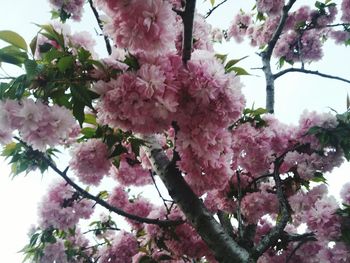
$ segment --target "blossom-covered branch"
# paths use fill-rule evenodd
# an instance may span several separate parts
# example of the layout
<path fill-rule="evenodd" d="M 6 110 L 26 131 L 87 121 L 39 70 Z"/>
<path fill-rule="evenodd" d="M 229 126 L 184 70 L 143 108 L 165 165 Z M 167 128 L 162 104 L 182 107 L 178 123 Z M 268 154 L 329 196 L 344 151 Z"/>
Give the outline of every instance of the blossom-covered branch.
<path fill-rule="evenodd" d="M 159 225 L 160 226 L 165 227 L 178 225 L 184 222 L 180 220 L 172 221 L 174 220 L 164 220 L 145 218 L 128 213 L 123 210 L 113 206 L 108 203 L 97 196 L 95 196 L 86 191 L 78 185 L 71 179 L 69 178 L 67 174 L 69 167 L 62 171 L 48 158 L 43 154 L 39 152 L 41 159 L 45 161 L 51 169 L 55 171 L 59 175 L 83 197 L 94 201 L 98 204 L 112 212 L 138 222 L 142 223 Z M 29 146 L 18 137 L 13 137 L 18 141 L 31 151 L 33 149 Z"/>

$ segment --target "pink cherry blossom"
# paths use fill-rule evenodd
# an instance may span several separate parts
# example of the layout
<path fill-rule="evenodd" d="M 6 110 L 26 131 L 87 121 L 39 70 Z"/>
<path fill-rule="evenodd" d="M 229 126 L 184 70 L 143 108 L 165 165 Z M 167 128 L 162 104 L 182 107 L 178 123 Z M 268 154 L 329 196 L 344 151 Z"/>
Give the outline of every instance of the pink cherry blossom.
<path fill-rule="evenodd" d="M 70 167 L 76 174 L 80 181 L 87 184 L 98 185 L 102 179 L 109 171 L 111 167 L 111 163 L 108 157 L 109 154 L 107 145 L 100 140 L 96 139 L 91 139 L 86 142 L 76 144 L 71 153 L 72 157 L 70 163 Z"/>

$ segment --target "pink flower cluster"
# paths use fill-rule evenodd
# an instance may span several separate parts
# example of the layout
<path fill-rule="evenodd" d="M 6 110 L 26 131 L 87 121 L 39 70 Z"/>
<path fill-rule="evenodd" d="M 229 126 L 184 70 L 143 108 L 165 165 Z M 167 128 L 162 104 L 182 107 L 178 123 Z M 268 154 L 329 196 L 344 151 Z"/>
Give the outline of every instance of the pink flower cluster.
<path fill-rule="evenodd" d="M 229 124 L 237 120 L 244 106 L 245 101 L 240 91 L 241 85 L 238 78 L 224 72 L 223 66 L 207 52 L 198 50 L 193 53 L 192 60 L 187 63 L 187 70 L 182 71 L 183 88 L 180 100 L 181 109 L 178 113 L 176 120 L 180 128 L 177 137 L 176 148 L 180 155 L 181 161 L 177 163 L 183 172 L 187 173 L 186 180 L 195 190 L 199 194 L 206 190 L 217 188 L 222 188 L 232 171 L 228 162 L 232 157 L 232 151 L 229 146 L 231 143 L 231 137 L 226 128 Z"/>
<path fill-rule="evenodd" d="M 133 155 L 129 154 L 122 154 L 120 157 L 120 163 L 118 169 L 117 168 L 113 168 L 112 173 L 120 184 L 124 186 L 143 186 L 152 183 L 152 179 L 150 173 L 150 171 L 143 168 L 141 164 L 136 160 L 135 162 L 135 158 Z"/>
<path fill-rule="evenodd" d="M 348 0 L 343 0 L 341 5 L 341 9 L 342 13 L 341 20 L 346 23 L 350 23 L 350 1 Z"/>
<path fill-rule="evenodd" d="M 165 244 L 175 261 L 179 259 L 180 260 L 185 254 L 191 258 L 201 258 L 211 254 L 207 246 L 194 229 L 190 224 L 185 223 L 175 227 L 175 229 L 170 231 L 164 228 L 154 225 L 146 225 L 145 229 L 147 238 L 146 238 L 145 242 L 153 241 L 158 240 L 164 240 Z M 174 220 L 183 220 L 184 216 L 181 211 L 176 208 L 171 211 L 167 218 Z M 164 210 L 154 210 L 152 214 L 155 218 L 164 218 L 165 212 Z M 156 245 L 157 243 L 151 242 L 152 246 L 155 246 L 153 251 L 157 251 L 159 249 Z M 157 258 L 157 254 L 153 254 L 152 257 Z"/>
<path fill-rule="evenodd" d="M 284 5 L 284 0 L 257 0 L 257 10 L 260 12 L 265 13 L 269 15 L 279 15 L 281 12 Z"/>
<path fill-rule="evenodd" d="M 58 182 L 51 186 L 48 193 L 43 199 L 39 207 L 39 224 L 41 228 L 46 229 L 51 227 L 56 228 L 62 230 L 67 230 L 74 227 L 78 223 L 81 218 L 88 219 L 94 211 L 94 205 L 92 201 L 85 199 L 81 199 L 81 197 L 75 192 L 73 188 L 69 186 L 64 182 Z"/>
<path fill-rule="evenodd" d="M 118 47 L 125 48 L 132 52 L 146 51 L 155 55 L 159 55 L 175 49 L 174 43 L 176 34 L 173 29 L 176 22 L 176 14 L 172 10 L 172 6 L 168 1 L 160 0 L 151 0 L 143 1 L 135 0 L 119 1 L 109 0 L 105 6 L 104 5 L 105 12 L 111 16 L 111 22 L 105 26 L 106 33 L 112 37 Z"/>
<path fill-rule="evenodd" d="M 174 113 L 176 112 L 178 105 L 178 93 L 179 87 L 173 84 L 173 75 L 181 63 L 179 57 L 169 56 L 150 63 L 143 64 L 139 70 L 135 72 L 126 72 L 122 74 L 115 80 L 106 83 L 101 81 L 97 83 L 97 90 L 105 90 L 100 103 L 98 107 L 99 109 L 98 117 L 101 122 L 127 130 L 131 129 L 136 132 L 149 133 L 159 132 L 169 127 Z"/>
<path fill-rule="evenodd" d="M 350 205 L 350 182 L 346 183 L 345 183 L 342 188 L 340 194 L 340 196 L 342 200 L 342 202 L 348 205 Z"/>
<path fill-rule="evenodd" d="M 141 197 L 131 201 L 129 201 L 128 196 L 128 194 L 124 191 L 124 187 L 118 186 L 113 189 L 113 190 L 109 198 L 109 203 L 114 206 L 123 210 L 131 214 L 142 217 L 149 217 L 149 215 L 154 208 L 154 207 L 148 200 Z M 137 230 L 142 228 L 143 224 L 133 220 L 129 219 L 127 219 L 128 223 L 135 229 L 137 229 Z"/>
<path fill-rule="evenodd" d="M 230 39 L 232 36 L 235 40 L 235 41 L 239 43 L 242 42 L 244 38 L 243 38 L 247 33 L 248 28 L 250 27 L 252 23 L 252 19 L 250 14 L 240 13 L 238 13 L 235 17 L 231 24 L 231 25 L 227 33 L 227 34 Z"/>
<path fill-rule="evenodd" d="M 49 0 L 49 1 L 54 8 L 58 10 L 63 10 L 72 15 L 72 18 L 77 21 L 80 21 L 83 11 L 84 0 Z"/>
<path fill-rule="evenodd" d="M 346 31 L 337 31 L 329 28 L 326 26 L 335 21 L 337 13 L 337 8 L 333 5 L 328 5 L 322 12 L 316 9 L 312 10 L 307 6 L 302 6 L 295 11 L 289 13 L 281 35 L 277 42 L 273 53 L 275 57 L 282 58 L 290 62 L 307 62 L 316 61 L 322 58 L 323 54 L 322 47 L 324 37 L 330 36 L 334 38 L 338 41 L 344 42 L 344 38 L 348 35 Z M 258 46 L 263 47 L 269 42 L 280 21 L 281 11 L 284 4 L 283 0 L 274 1 L 270 0 L 257 0 L 257 11 L 268 14 L 266 19 L 253 22 L 250 14 L 245 14 L 243 11 L 236 15 L 228 31 L 228 38 L 232 37 L 238 42 L 242 42 L 245 36 L 249 38 L 253 46 Z M 343 12 L 343 18 L 348 13 Z M 343 1 L 343 7 L 347 4 Z"/>
<path fill-rule="evenodd" d="M 47 146 L 54 146 L 69 138 L 71 132 L 76 125 L 76 123 L 70 111 L 65 108 L 56 105 L 50 106 L 39 101 L 34 102 L 32 99 L 24 99 L 21 101 L 8 100 L 0 102 L 0 120 L 1 142 L 6 143 L 10 141 L 11 135 L 14 130 L 18 129 L 19 133 L 23 140 L 33 147 L 33 149 L 44 151 Z"/>
<path fill-rule="evenodd" d="M 39 263 L 48 263 L 52 262 L 63 263 L 68 263 L 67 255 L 66 255 L 65 251 L 64 240 L 60 239 L 59 239 L 54 243 L 50 243 L 46 245 L 43 252 L 43 256 L 40 259 Z"/>
<path fill-rule="evenodd" d="M 70 162 L 70 167 L 75 173 L 81 182 L 88 184 L 94 185 L 98 185 L 102 179 L 109 171 L 111 167 L 111 161 L 108 159 L 109 153 L 107 145 L 98 139 L 92 139 L 81 143 L 77 143 L 71 152 L 72 158 Z"/>
<path fill-rule="evenodd" d="M 99 251 L 100 259 L 99 257 L 99 262 L 104 263 L 132 263 L 132 258 L 138 251 L 138 244 L 136 239 L 133 234 L 122 231 L 115 238 L 111 244 L 104 247 Z"/>
<path fill-rule="evenodd" d="M 272 215 L 278 213 L 278 201 L 276 195 L 265 191 L 260 192 L 256 192 L 245 195 L 243 199 L 241 205 L 242 213 L 246 221 L 253 224 L 258 222 L 261 217 L 267 214 Z"/>

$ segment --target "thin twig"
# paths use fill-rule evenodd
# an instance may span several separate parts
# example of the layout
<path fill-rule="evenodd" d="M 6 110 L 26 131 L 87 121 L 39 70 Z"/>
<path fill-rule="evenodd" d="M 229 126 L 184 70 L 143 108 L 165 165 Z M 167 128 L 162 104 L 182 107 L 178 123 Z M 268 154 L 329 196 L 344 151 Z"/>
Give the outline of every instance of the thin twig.
<path fill-rule="evenodd" d="M 151 170 L 150 173 L 150 175 L 152 179 L 154 185 L 157 191 L 159 196 L 162 200 L 165 207 L 167 211 L 167 214 L 171 213 L 170 212 L 168 205 L 167 206 L 166 201 L 163 197 L 158 187 L 153 174 Z"/>
<path fill-rule="evenodd" d="M 293 257 L 296 252 L 301 246 L 309 241 L 317 241 L 313 233 L 304 233 L 306 234 L 298 235 L 297 239 L 293 240 L 289 240 L 291 241 L 295 241 L 300 240 L 298 244 L 296 246 L 288 256 L 285 262 L 287 263 L 291 262 L 292 257 Z"/>
<path fill-rule="evenodd" d="M 138 222 L 142 223 L 159 225 L 164 227 L 178 225 L 184 222 L 180 220 L 163 220 L 146 218 L 142 217 L 132 214 L 128 213 L 121 209 L 111 205 L 107 202 L 98 197 L 91 194 L 83 189 L 78 185 L 71 180 L 67 175 L 68 167 L 63 171 L 62 171 L 56 166 L 52 160 L 48 158 L 45 154 L 38 151 L 41 155 L 40 158 L 47 163 L 49 167 L 53 170 L 59 175 L 71 186 L 83 197 L 94 201 L 98 204 L 112 212 Z M 19 138 L 15 136 L 14 138 L 18 141 L 28 149 L 34 151 L 32 148 Z"/>
<path fill-rule="evenodd" d="M 113 227 L 106 227 L 104 228 L 97 228 L 88 230 L 82 233 L 82 234 L 86 234 L 91 232 L 100 231 L 110 230 L 117 231 L 121 230 L 121 229 Z"/>
<path fill-rule="evenodd" d="M 98 12 L 93 4 L 92 0 L 89 0 L 89 3 L 95 17 L 97 21 L 98 25 L 102 32 L 103 32 L 103 22 L 102 22 L 98 13 Z M 111 55 L 112 51 L 110 42 L 108 36 L 107 36 L 104 34 L 103 33 L 104 37 L 105 43 L 108 54 Z"/>
<path fill-rule="evenodd" d="M 336 76 L 331 75 L 319 72 L 320 71 L 305 70 L 307 69 L 297 68 L 289 68 L 284 70 L 283 70 L 273 75 L 274 79 L 276 79 L 282 76 L 287 73 L 292 72 L 297 72 L 302 73 L 315 75 L 320 76 L 326 78 L 333 79 L 341 81 L 348 83 L 350 83 L 350 80 Z"/>
<path fill-rule="evenodd" d="M 336 24 L 332 24 L 324 26 L 327 27 L 339 27 L 337 26 L 349 27 L 350 25 L 350 23 L 338 23 Z"/>
<path fill-rule="evenodd" d="M 218 4 L 208 11 L 206 15 L 205 14 L 205 18 L 208 18 L 213 12 L 214 11 L 223 4 L 229 0 L 224 0 Z"/>
<path fill-rule="evenodd" d="M 263 175 L 253 179 L 247 186 L 246 189 L 252 188 L 250 187 L 254 184 L 255 186 L 257 182 L 263 179 L 270 178 L 268 177 L 273 177 L 273 174 L 265 174 Z"/>

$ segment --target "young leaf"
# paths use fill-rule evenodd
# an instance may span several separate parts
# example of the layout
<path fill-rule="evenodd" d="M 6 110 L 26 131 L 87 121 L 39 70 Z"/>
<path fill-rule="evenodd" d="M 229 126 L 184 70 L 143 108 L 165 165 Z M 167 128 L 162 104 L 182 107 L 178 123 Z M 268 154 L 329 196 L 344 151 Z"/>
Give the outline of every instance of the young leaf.
<path fill-rule="evenodd" d="M 21 66 L 28 57 L 26 53 L 22 51 L 18 48 L 14 46 L 8 46 L 1 49 L 0 50 L 0 62 L 3 62 L 16 65 L 19 66 Z"/>
<path fill-rule="evenodd" d="M 73 68 L 74 58 L 71 56 L 66 56 L 61 58 L 60 58 L 57 65 L 60 72 L 64 73 L 68 70 Z"/>
<path fill-rule="evenodd" d="M 6 30 L 2 31 L 0 31 L 0 39 L 21 49 L 27 51 L 27 45 L 24 39 L 18 34 L 12 31 Z"/>
<path fill-rule="evenodd" d="M 231 67 L 226 69 L 226 73 L 228 73 L 233 71 L 237 74 L 236 75 L 240 76 L 241 75 L 252 75 L 250 74 L 244 69 L 240 67 Z"/>
<path fill-rule="evenodd" d="M 242 60 L 248 57 L 249 56 L 245 56 L 239 59 L 233 59 L 228 61 L 225 66 L 225 69 L 228 69 L 236 64 Z"/>

